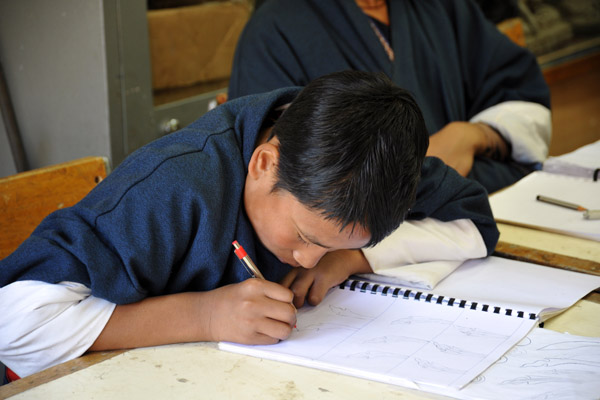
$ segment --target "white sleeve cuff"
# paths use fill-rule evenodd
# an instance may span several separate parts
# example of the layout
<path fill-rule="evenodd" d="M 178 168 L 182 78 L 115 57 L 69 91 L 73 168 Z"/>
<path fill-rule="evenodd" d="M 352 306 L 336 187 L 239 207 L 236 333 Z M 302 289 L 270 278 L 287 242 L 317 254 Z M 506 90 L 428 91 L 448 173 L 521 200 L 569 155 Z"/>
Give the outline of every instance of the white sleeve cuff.
<path fill-rule="evenodd" d="M 488 124 L 500 133 L 503 138 L 512 145 L 512 157 L 516 162 L 529 163 L 543 162 L 547 157 L 552 133 L 551 114 L 549 109 L 537 103 L 522 101 L 507 101 L 496 105 L 480 112 L 471 119 L 471 123 L 482 122 Z"/>
<path fill-rule="evenodd" d="M 463 219 L 447 222 L 443 222 L 430 217 L 420 221 L 406 221 L 389 236 L 377 245 L 371 248 L 363 249 L 364 254 L 376 276 L 371 278 L 384 282 L 428 289 L 432 289 L 441 280 L 453 271 L 466 260 L 485 257 L 487 253 L 485 243 L 475 224 L 470 219 Z"/>
<path fill-rule="evenodd" d="M 101 333 L 112 314 L 115 304 L 91 295 L 91 290 L 79 283 L 67 282 L 53 284 L 37 281 L 17 281 L 0 289 L 0 360 L 21 378 L 58 364 L 75 358 L 87 351 Z"/>

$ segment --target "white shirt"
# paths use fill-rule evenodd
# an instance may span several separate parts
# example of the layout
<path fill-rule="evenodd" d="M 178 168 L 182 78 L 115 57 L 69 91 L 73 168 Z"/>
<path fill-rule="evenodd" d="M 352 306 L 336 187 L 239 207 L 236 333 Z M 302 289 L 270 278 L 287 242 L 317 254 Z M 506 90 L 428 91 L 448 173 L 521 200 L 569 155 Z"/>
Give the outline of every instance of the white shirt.
<path fill-rule="evenodd" d="M 0 289 L 0 360 L 21 378 L 79 356 L 88 350 L 102 331 L 113 312 L 115 305 L 105 300 L 90 295 L 92 291 L 80 283 L 64 282 L 53 284 L 37 281 L 17 281 Z"/>
<path fill-rule="evenodd" d="M 511 144 L 511 156 L 515 161 L 523 163 L 540 163 L 547 159 L 552 132 L 551 113 L 549 109 L 537 103 L 521 101 L 507 101 L 496 105 L 482 111 L 473 117 L 469 122 L 483 122 L 496 129 L 505 140 Z"/>

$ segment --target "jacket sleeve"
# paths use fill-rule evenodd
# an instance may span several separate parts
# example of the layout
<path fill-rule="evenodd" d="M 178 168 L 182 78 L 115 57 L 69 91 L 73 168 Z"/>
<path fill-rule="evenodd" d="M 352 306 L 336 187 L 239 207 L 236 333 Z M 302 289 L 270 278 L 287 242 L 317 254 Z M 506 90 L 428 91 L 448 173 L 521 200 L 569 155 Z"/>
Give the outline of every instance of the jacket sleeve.
<path fill-rule="evenodd" d="M 378 281 L 384 281 L 395 284 L 431 289 L 466 260 L 486 257 L 487 249 L 480 233 L 473 222 L 468 219 L 463 219 L 445 222 L 439 221 L 433 218 L 426 218 L 418 221 L 414 220 L 403 222 L 399 228 L 374 247 L 362 249 L 363 253 L 377 277 L 371 278 Z"/>
<path fill-rule="evenodd" d="M 457 51 L 463 67 L 462 74 L 467 100 L 467 120 L 484 122 L 494 127 L 512 146 L 512 157 L 515 161 L 523 163 L 541 162 L 546 158 L 551 137 L 550 91 L 536 58 L 529 50 L 514 43 L 493 24 L 485 18 L 478 6 L 473 1 L 443 2 L 448 9 L 448 13 L 452 15 L 455 26 Z"/>
<path fill-rule="evenodd" d="M 486 190 L 479 183 L 461 176 L 454 170 L 435 157 L 426 157 L 422 169 L 421 179 L 417 191 L 416 201 L 407 216 L 406 220 L 422 220 L 426 218 L 432 218 L 445 222 L 465 219 L 469 219 L 474 223 L 481 235 L 489 255 L 493 252 L 499 237 L 499 232 L 493 217 Z"/>

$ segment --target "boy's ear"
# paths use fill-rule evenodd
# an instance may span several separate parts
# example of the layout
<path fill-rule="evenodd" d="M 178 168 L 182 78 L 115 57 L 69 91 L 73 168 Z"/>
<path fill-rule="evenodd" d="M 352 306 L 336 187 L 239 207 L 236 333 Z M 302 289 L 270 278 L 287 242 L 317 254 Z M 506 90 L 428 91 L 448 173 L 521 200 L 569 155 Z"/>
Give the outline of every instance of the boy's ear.
<path fill-rule="evenodd" d="M 273 176 L 276 170 L 279 158 L 279 152 L 277 146 L 269 142 L 259 145 L 253 152 L 248 168 L 248 176 L 254 179 L 258 179 L 264 176 Z"/>

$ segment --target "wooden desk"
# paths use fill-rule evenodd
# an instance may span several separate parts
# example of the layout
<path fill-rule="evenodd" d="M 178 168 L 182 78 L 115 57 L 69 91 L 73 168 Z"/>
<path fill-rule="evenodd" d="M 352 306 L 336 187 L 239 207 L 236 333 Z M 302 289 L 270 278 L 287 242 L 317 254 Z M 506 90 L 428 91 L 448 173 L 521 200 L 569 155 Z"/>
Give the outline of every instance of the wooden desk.
<path fill-rule="evenodd" d="M 500 231 L 500 240 L 496 248 L 496 255 L 503 257 L 524 261 L 596 275 L 600 275 L 600 242 L 533 229 L 506 224 L 498 222 L 498 227 Z"/>
<path fill-rule="evenodd" d="M 78 399 L 85 398 L 123 400 L 163 398 L 258 399 L 384 399 L 442 399 L 446 397 L 390 385 L 308 368 L 224 352 L 217 349 L 215 343 L 194 343 L 144 348 L 123 352 L 93 353 L 15 382 L 0 388 L 0 399 L 15 395 L 14 399 Z M 594 295 L 597 301 L 581 300 L 568 310 L 546 322 L 546 328 L 579 335 L 600 336 L 600 295 Z"/>
<path fill-rule="evenodd" d="M 93 353 L 54 367 L 0 388 L 0 399 L 12 396 L 16 399 L 81 398 L 132 399 L 167 398 L 228 398 L 293 399 L 297 398 L 316 399 L 362 399 L 366 398 L 389 399 L 442 399 L 446 397 L 328 372 L 218 351 L 215 343 L 194 343 L 121 351 Z M 497 251 L 509 257 L 599 275 L 600 243 L 500 224 L 501 238 Z M 577 335 L 600 337 L 600 294 L 592 293 L 564 312 L 546 322 L 545 328 Z M 554 250 L 558 253 L 551 253 L 544 249 Z M 514 242 L 530 246 L 525 248 Z"/>

